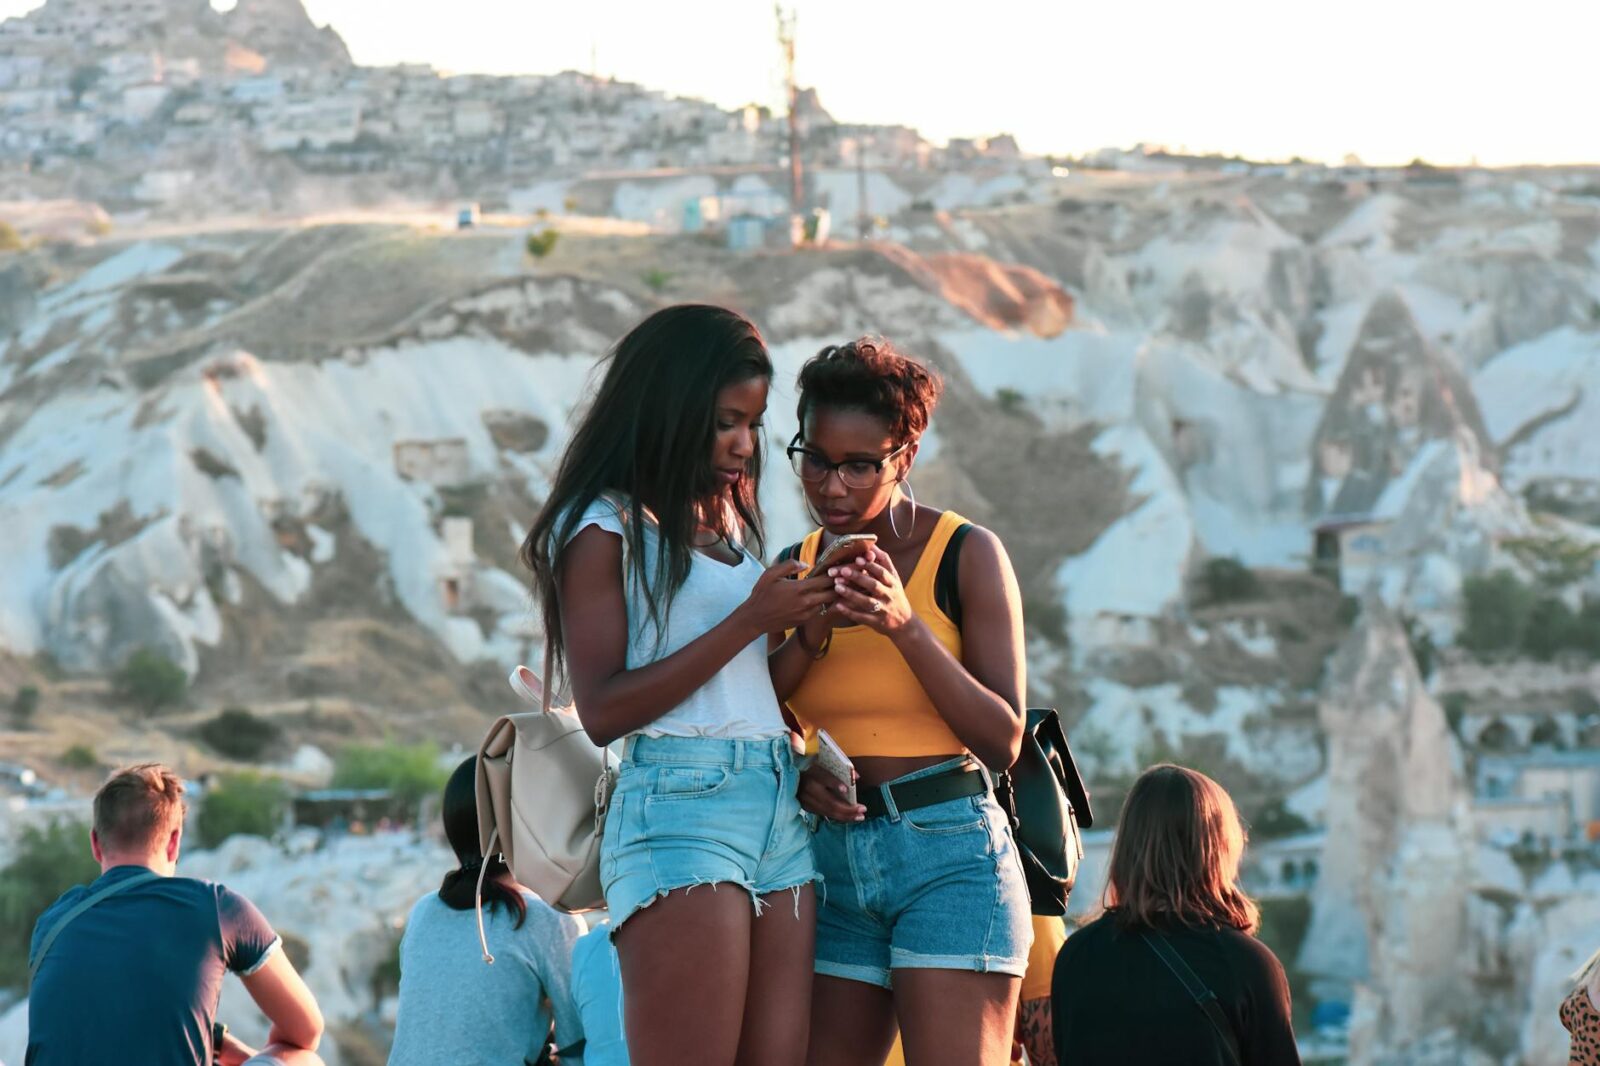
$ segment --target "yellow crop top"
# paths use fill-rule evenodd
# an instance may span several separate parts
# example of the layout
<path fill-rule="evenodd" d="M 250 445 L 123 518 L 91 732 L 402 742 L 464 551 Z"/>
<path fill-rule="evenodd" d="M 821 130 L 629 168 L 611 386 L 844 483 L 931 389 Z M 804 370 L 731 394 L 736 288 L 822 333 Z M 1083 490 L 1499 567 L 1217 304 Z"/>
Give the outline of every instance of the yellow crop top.
<path fill-rule="evenodd" d="M 888 638 L 863 625 L 834 628 L 828 654 L 811 666 L 787 705 L 810 734 L 818 727 L 827 730 L 848 756 L 916 756 L 964 753 L 967 749 L 949 728 L 907 663 Z M 942 514 L 911 576 L 902 575 L 909 604 L 937 638 L 959 661 L 962 651 L 961 631 L 935 603 L 935 576 L 952 534 L 967 520 L 949 510 Z M 795 557 L 809 565 L 816 560 L 822 533 L 816 530 L 801 543 Z"/>

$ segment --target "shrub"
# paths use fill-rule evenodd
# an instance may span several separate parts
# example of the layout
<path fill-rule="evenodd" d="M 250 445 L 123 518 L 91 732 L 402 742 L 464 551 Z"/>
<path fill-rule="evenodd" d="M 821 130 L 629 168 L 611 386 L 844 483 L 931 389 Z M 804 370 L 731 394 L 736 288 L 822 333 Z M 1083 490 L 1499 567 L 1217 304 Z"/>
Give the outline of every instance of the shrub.
<path fill-rule="evenodd" d="M 356 745 L 345 748 L 336 759 L 332 784 L 336 787 L 358 789 L 387 789 L 398 799 L 413 809 L 426 797 L 440 792 L 449 776 L 447 771 L 439 767 L 437 748 L 431 744 L 403 745 L 387 743 L 379 745 Z"/>
<path fill-rule="evenodd" d="M 525 240 L 525 247 L 527 252 L 532 258 L 541 259 L 545 257 L 553 250 L 560 236 L 559 231 L 548 229 L 535 233 L 530 233 Z"/>
<path fill-rule="evenodd" d="M 38 687 L 31 685 L 26 685 L 18 689 L 12 700 L 11 713 L 14 725 L 18 728 L 26 728 L 31 722 L 40 701 L 40 693 Z"/>
<path fill-rule="evenodd" d="M 1225 603 L 1252 599 L 1260 593 L 1260 583 L 1254 572 L 1235 558 L 1212 558 L 1204 564 L 1201 577 L 1207 601 L 1211 603 Z"/>
<path fill-rule="evenodd" d="M 188 678 L 183 669 L 152 648 L 142 648 L 131 654 L 115 677 L 113 690 L 118 697 L 134 702 L 147 716 L 160 709 L 180 703 L 185 696 Z"/>
<path fill-rule="evenodd" d="M 280 779 L 249 771 L 223 776 L 204 793 L 196 827 L 203 847 L 216 847 L 230 836 L 240 834 L 270 837 L 278 831 L 290 802 L 289 789 Z"/>
<path fill-rule="evenodd" d="M 68 888 L 95 880 L 101 872 L 90 851 L 88 826 L 77 822 L 57 822 L 43 828 L 29 826 L 22 829 L 13 861 L 0 874 L 0 987 L 22 991 L 27 981 L 27 957 L 33 928 L 42 912 Z"/>
<path fill-rule="evenodd" d="M 642 276 L 642 282 L 653 292 L 660 294 L 666 289 L 673 275 L 669 272 L 656 267 L 644 272 Z"/>
<path fill-rule="evenodd" d="M 227 708 L 200 726 L 198 732 L 200 739 L 224 756 L 243 761 L 257 761 L 282 739 L 282 730 L 275 722 L 258 717 L 245 708 Z"/>
<path fill-rule="evenodd" d="M 0 219 L 0 252 L 21 251 L 26 245 L 17 230 L 8 222 Z"/>
<path fill-rule="evenodd" d="M 1281 798 L 1272 800 L 1262 808 L 1251 822 L 1249 828 L 1251 841 L 1263 841 L 1296 835 L 1310 830 L 1313 825 L 1287 807 Z"/>
<path fill-rule="evenodd" d="M 1543 597 L 1534 602 L 1529 611 L 1521 645 L 1528 654 L 1539 661 L 1549 661 L 1562 651 L 1580 647 L 1579 623 L 1578 616 L 1560 599 L 1553 597 Z"/>
<path fill-rule="evenodd" d="M 1489 575 L 1468 577 L 1463 584 L 1466 620 L 1459 638 L 1461 646 L 1479 655 L 1514 651 L 1520 647 L 1533 605 L 1533 593 L 1510 572 L 1501 570 Z"/>
<path fill-rule="evenodd" d="M 83 744 L 75 744 L 65 750 L 58 759 L 65 768 L 76 770 L 88 770 L 97 768 L 101 765 L 98 756 L 92 748 Z"/>
<path fill-rule="evenodd" d="M 1007 387 L 1001 387 L 996 391 L 995 398 L 998 405 L 1002 412 L 1013 415 L 1022 412 L 1024 405 L 1024 395 L 1017 390 Z"/>

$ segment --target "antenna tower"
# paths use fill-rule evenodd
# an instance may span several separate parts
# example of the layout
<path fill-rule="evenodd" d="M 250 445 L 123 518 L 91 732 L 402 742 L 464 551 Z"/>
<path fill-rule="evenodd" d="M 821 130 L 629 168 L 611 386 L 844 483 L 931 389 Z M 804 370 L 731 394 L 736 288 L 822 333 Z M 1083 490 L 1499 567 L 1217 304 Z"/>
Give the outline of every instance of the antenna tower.
<path fill-rule="evenodd" d="M 791 211 L 797 214 L 803 213 L 803 178 L 800 145 L 798 106 L 798 91 L 795 74 L 795 32 L 796 18 L 793 8 L 786 9 L 780 1 L 775 7 L 779 43 L 783 53 L 785 85 L 788 111 L 789 163 Z"/>

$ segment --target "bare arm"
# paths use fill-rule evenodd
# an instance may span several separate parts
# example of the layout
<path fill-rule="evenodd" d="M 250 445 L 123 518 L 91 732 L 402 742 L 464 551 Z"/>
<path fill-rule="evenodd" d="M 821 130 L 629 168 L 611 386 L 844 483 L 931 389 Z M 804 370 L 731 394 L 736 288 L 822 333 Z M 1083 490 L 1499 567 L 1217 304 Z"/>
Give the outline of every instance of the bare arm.
<path fill-rule="evenodd" d="M 316 1049 L 324 1030 L 324 1019 L 314 997 L 283 950 L 278 948 L 257 971 L 241 979 L 247 991 L 271 1024 L 267 1043 L 312 1051 Z"/>
<path fill-rule="evenodd" d="M 1025 722 L 1022 710 L 1026 668 L 1020 592 L 1010 561 L 997 537 L 983 528 L 974 528 L 967 538 L 960 558 L 958 579 L 963 607 L 962 655 L 959 660 L 941 644 L 923 620 L 912 612 L 889 556 L 875 547 L 866 565 L 842 567 L 838 576 L 846 582 L 837 610 L 850 620 L 868 625 L 890 637 L 957 738 L 992 770 L 1009 769 L 1019 754 Z M 871 611 L 872 595 L 889 602 L 882 612 Z"/>
<path fill-rule="evenodd" d="M 558 586 L 564 637 L 574 699 L 585 730 L 596 744 L 607 744 L 656 720 L 702 686 L 747 646 L 765 634 L 797 624 L 833 596 L 827 579 L 784 580 L 805 567 L 794 561 L 777 564 L 764 573 L 746 601 L 708 631 L 665 658 L 630 670 L 627 666 L 628 622 L 622 579 L 622 542 L 619 536 L 592 525 L 577 533 L 561 554 Z"/>
<path fill-rule="evenodd" d="M 769 664 L 774 687 L 780 702 L 786 702 L 798 688 L 809 671 L 832 628 L 827 615 L 817 614 L 796 629 L 786 639 L 780 632 L 769 636 Z M 831 578 L 828 585 L 831 593 Z"/>

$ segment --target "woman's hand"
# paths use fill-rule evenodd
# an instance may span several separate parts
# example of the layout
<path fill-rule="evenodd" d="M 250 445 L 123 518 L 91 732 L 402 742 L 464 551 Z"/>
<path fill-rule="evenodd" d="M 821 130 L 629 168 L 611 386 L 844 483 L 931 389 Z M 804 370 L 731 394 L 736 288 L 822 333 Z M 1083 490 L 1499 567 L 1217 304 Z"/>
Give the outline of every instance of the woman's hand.
<path fill-rule="evenodd" d="M 839 599 L 828 611 L 843 617 L 853 624 L 863 625 L 884 635 L 892 637 L 912 623 L 916 617 L 906 596 L 902 582 L 888 554 L 874 545 L 854 562 L 834 567 L 828 571 Z"/>
<path fill-rule="evenodd" d="M 773 565 L 763 573 L 740 608 L 745 623 L 759 635 L 777 633 L 794 628 L 819 617 L 824 607 L 829 607 L 837 597 L 832 579 L 824 576 L 797 580 L 790 579 L 807 569 L 806 564 L 791 559 Z"/>
<path fill-rule="evenodd" d="M 798 799 L 804 809 L 829 820 L 843 822 L 858 822 L 864 820 L 867 812 L 863 806 L 850 803 L 847 798 L 847 788 L 837 777 L 817 766 L 813 766 L 802 772 L 798 792 Z"/>

